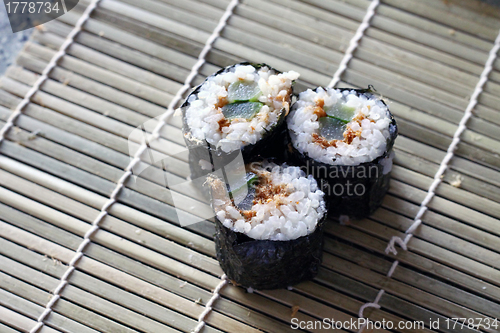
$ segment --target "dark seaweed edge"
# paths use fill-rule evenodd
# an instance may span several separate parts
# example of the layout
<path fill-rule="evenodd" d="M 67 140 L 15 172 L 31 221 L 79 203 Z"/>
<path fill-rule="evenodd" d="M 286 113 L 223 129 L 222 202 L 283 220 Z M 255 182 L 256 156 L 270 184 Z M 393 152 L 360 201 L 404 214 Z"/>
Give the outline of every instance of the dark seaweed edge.
<path fill-rule="evenodd" d="M 392 152 L 394 144 L 398 134 L 398 130 L 396 121 L 385 101 L 379 99 L 386 107 L 390 117 L 391 121 L 389 125 L 389 135 L 386 148 L 383 154 L 372 160 L 355 165 L 346 165 L 330 164 L 317 161 L 309 157 L 307 152 L 303 153 L 297 150 L 293 144 L 290 135 L 288 127 L 287 126 L 286 141 L 287 148 L 285 160 L 290 161 L 296 165 L 303 166 L 307 166 L 307 169 L 324 168 L 328 170 L 340 169 L 341 171 L 349 170 L 349 168 L 364 168 L 369 170 L 369 165 L 379 165 L 381 160 L 389 156 Z M 388 191 L 389 185 L 390 173 L 378 177 L 375 182 L 380 181 L 378 189 L 377 198 L 372 198 L 371 202 L 364 202 L 365 207 L 360 205 L 351 199 L 340 199 L 333 195 L 327 193 L 326 197 L 329 204 L 328 216 L 333 217 L 338 217 L 341 215 L 347 215 L 352 218 L 362 218 L 371 215 L 381 204 L 382 199 Z M 363 94 L 368 97 L 375 96 L 369 85 L 369 89 L 335 88 L 341 91 L 354 91 L 359 95 Z M 336 180 L 320 178 L 313 172 L 313 176 L 323 185 L 323 179 L 331 186 L 342 180 Z M 319 88 L 328 89 L 324 87 L 317 87 L 315 90 Z M 370 183 L 371 187 L 375 185 Z M 370 188 L 370 194 L 372 189 Z"/>
<path fill-rule="evenodd" d="M 216 231 L 215 238 L 217 258 L 221 267 L 233 284 L 258 290 L 285 288 L 315 277 L 321 264 L 323 252 L 323 235 L 328 213 L 328 201 L 324 198 L 326 212 L 318 221 L 313 232 L 295 239 L 286 241 L 274 240 L 262 240 L 254 239 L 241 232 L 234 231 L 224 226 L 219 219 L 215 218 Z M 271 262 L 264 263 L 259 267 L 251 264 L 253 258 L 241 258 L 242 254 L 250 253 L 257 262 L 272 258 Z M 288 258 L 288 256 L 296 256 L 296 258 Z M 282 166 L 287 164 L 283 162 Z"/>

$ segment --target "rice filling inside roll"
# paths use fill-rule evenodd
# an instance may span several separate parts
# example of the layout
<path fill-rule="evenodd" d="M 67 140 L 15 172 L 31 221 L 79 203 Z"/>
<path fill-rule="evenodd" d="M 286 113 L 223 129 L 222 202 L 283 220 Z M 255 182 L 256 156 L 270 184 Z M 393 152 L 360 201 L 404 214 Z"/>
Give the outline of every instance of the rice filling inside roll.
<path fill-rule="evenodd" d="M 280 73 L 266 66 L 248 65 L 241 64 L 226 68 L 223 72 L 209 77 L 201 86 L 197 94 L 193 94 L 188 97 L 185 117 L 190 133 L 190 139 L 204 140 L 227 153 L 242 149 L 245 145 L 254 144 L 265 136 L 290 111 L 292 82 L 298 78 L 299 74 L 293 71 Z"/>
<path fill-rule="evenodd" d="M 249 164 L 246 180 L 241 184 L 237 184 L 227 190 L 228 195 L 225 195 L 224 183 L 219 179 L 210 179 L 212 189 L 216 188 L 213 203 L 217 218 L 226 228 L 245 234 L 252 239 L 284 241 L 296 239 L 314 232 L 318 222 L 326 212 L 325 203 L 323 199 L 324 194 L 319 188 L 315 179 L 311 176 L 307 176 L 299 167 L 281 166 L 268 162 L 259 163 L 256 162 Z"/>
<path fill-rule="evenodd" d="M 300 152 L 317 161 L 332 165 L 356 165 L 374 160 L 385 153 L 391 135 L 389 129 L 392 119 L 387 107 L 377 96 L 370 94 L 361 94 L 353 90 L 326 89 L 319 87 L 314 91 L 310 89 L 301 93 L 288 118 L 288 127 L 293 146 Z"/>

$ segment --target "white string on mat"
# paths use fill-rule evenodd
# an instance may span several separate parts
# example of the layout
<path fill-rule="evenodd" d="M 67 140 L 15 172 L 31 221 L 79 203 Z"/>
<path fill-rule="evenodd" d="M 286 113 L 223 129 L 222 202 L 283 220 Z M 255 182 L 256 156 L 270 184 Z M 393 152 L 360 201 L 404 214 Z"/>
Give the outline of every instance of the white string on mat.
<path fill-rule="evenodd" d="M 150 134 L 144 137 L 144 140 L 125 169 L 125 172 L 118 181 L 108 200 L 103 206 L 99 214 L 92 223 L 92 227 L 85 233 L 82 243 L 78 247 L 74 256 L 68 264 L 68 268 L 61 278 L 59 284 L 53 292 L 53 295 L 47 304 L 43 313 L 38 319 L 36 326 L 31 329 L 29 333 L 35 333 L 44 325 L 44 321 L 52 311 L 52 308 L 59 299 L 62 291 L 67 284 L 70 276 L 75 269 L 75 266 L 83 256 L 83 252 L 85 248 L 91 241 L 91 237 L 99 228 L 99 224 L 108 213 L 109 208 L 117 201 L 117 196 L 125 185 L 125 183 L 132 174 L 132 170 L 140 160 L 141 155 L 146 151 L 150 142 L 159 138 L 161 130 L 175 111 L 174 108 L 181 100 L 183 96 L 191 87 L 192 82 L 205 62 L 205 58 L 211 48 L 215 40 L 219 37 L 220 33 L 225 26 L 239 0 L 232 0 L 226 10 L 212 34 L 210 35 L 198 57 L 197 61 L 192 68 L 183 85 L 169 104 L 166 112 L 159 118 L 159 122 Z M 16 110 L 18 114 L 9 118 L 11 125 L 6 124 L 0 133 L 3 135 L 8 129 L 13 126 L 13 122 L 20 113 L 23 108 L 45 80 L 50 72 L 55 66 L 60 58 L 64 55 L 67 48 L 71 43 L 100 0 L 93 0 L 68 36 L 69 39 L 66 40 L 43 72 L 43 75 L 37 81 L 34 86 L 27 94 Z M 206 308 L 200 316 L 198 322 L 197 331 L 201 330 L 205 324 L 204 320 L 212 309 L 212 305 L 219 296 L 219 292 L 227 283 L 227 278 L 223 275 L 219 284 L 216 288 L 212 297 L 206 305 Z"/>
<path fill-rule="evenodd" d="M 213 294 L 209 301 L 206 303 L 204 311 L 200 314 L 198 319 L 198 323 L 194 330 L 190 333 L 199 333 L 206 323 L 205 320 L 208 315 L 212 310 L 212 306 L 217 299 L 218 299 L 220 295 L 220 291 L 229 281 L 226 275 L 227 274 L 223 274 L 220 282 L 216 287 L 213 292 Z"/>
<path fill-rule="evenodd" d="M 43 71 L 40 77 L 36 81 L 30 90 L 26 94 L 21 102 L 17 106 L 14 111 L 9 117 L 5 125 L 0 130 L 0 144 L 2 143 L 8 130 L 14 126 L 14 121 L 18 118 L 22 111 L 30 102 L 34 94 L 39 90 L 41 86 L 47 79 L 52 69 L 56 67 L 58 62 L 66 53 L 67 49 L 73 42 L 75 37 L 82 29 L 83 25 L 88 19 L 100 0 L 93 0 L 85 10 L 77 22 L 75 26 L 68 35 L 56 54 L 52 58 Z"/>
<path fill-rule="evenodd" d="M 42 72 L 41 76 L 36 80 L 34 84 L 25 95 L 23 99 L 16 107 L 9 117 L 4 125 L 0 130 L 0 144 L 3 142 L 7 133 L 14 125 L 17 118 L 21 115 L 23 110 L 30 102 L 32 97 L 39 91 L 41 86 L 48 78 L 50 73 L 57 65 L 60 59 L 65 55 L 68 48 L 73 42 L 77 34 L 81 31 L 84 24 L 89 19 L 90 15 L 96 7 L 100 0 L 93 0 L 85 10 L 72 29 L 59 49 L 49 62 Z M 29 332 L 34 333 L 41 329 L 47 316 L 50 314 L 55 303 L 59 300 L 61 292 L 66 285 L 68 276 L 74 271 L 74 265 L 82 256 L 75 256 L 71 261 L 67 271 L 63 275 L 59 284 L 53 292 L 53 295 L 47 304 L 44 310 L 37 320 L 37 324 Z M 95 226 L 85 233 L 84 242 L 77 248 L 81 251 L 88 243 L 88 238 L 96 231 Z"/>
<path fill-rule="evenodd" d="M 467 122 L 472 115 L 472 111 L 478 103 L 478 99 L 483 90 L 484 86 L 488 79 L 488 77 L 493 68 L 493 64 L 497 57 L 500 49 L 500 31 L 499 31 L 484 67 L 474 91 L 467 106 L 464 114 L 455 132 L 451 143 L 433 179 L 426 196 L 422 202 L 411 226 L 406 230 L 404 239 L 398 236 L 393 236 L 389 242 L 385 251 L 387 254 L 390 252 L 396 255 L 397 251 L 394 244 L 398 244 L 403 250 L 407 251 L 407 245 L 416 230 L 422 222 L 421 218 L 428 209 L 428 205 L 434 196 L 438 186 L 442 181 L 442 177 L 449 166 L 449 163 L 454 156 L 454 152 L 460 141 L 461 134 L 465 131 Z M 362 306 L 359 311 L 359 317 L 363 319 L 363 310 L 370 307 L 380 308 L 379 301 L 385 290 L 381 289 L 373 303 L 367 303 Z M 388 279 L 391 277 L 399 263 L 396 259 L 391 267 L 387 275 Z M 364 327 L 362 327 L 359 332 L 363 331 Z"/>
<path fill-rule="evenodd" d="M 224 13 L 220 19 L 218 24 L 212 34 L 207 41 L 205 46 L 200 55 L 200 58 L 203 54 L 203 62 L 198 66 L 200 67 L 205 62 L 204 58 L 210 49 L 213 42 L 219 37 L 222 30 L 226 25 L 229 18 L 233 13 L 234 8 L 239 4 L 239 0 L 232 0 L 229 4 Z M 212 310 L 212 305 L 219 297 L 220 290 L 228 283 L 227 275 L 223 274 L 220 282 L 215 288 L 212 296 L 205 306 L 204 311 L 200 315 L 198 319 L 198 323 L 192 332 L 197 333 L 201 331 L 206 324 L 205 320 L 206 318 Z"/>
<path fill-rule="evenodd" d="M 342 59 L 336 72 L 335 72 L 331 81 L 327 87 L 332 88 L 340 81 L 342 75 L 347 68 L 349 62 L 352 58 L 354 52 L 359 45 L 359 42 L 364 35 L 366 29 L 370 26 L 370 22 L 372 18 L 375 14 L 376 9 L 379 4 L 379 0 L 372 0 L 362 21 L 355 34 L 350 41 L 349 45 Z"/>

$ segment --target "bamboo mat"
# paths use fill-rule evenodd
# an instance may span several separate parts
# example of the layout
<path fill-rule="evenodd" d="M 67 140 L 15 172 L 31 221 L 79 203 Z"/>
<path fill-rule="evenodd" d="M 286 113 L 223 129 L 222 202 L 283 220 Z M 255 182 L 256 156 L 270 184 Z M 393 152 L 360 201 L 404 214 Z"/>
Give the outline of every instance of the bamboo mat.
<path fill-rule="evenodd" d="M 397 255 L 384 252 L 392 236 L 403 236 L 413 220 L 440 166 L 479 79 L 500 27 L 500 10 L 471 0 L 382 0 L 337 87 L 374 87 L 387 101 L 398 122 L 400 134 L 395 144 L 396 154 L 390 190 L 381 207 L 370 218 L 341 225 L 336 220 L 328 223 L 322 267 L 316 279 L 282 290 L 248 292 L 230 284 L 222 288 L 202 332 L 292 332 L 291 319 L 314 322 L 329 318 L 339 321 L 357 320 L 362 304 L 373 302 L 381 289 L 385 290 L 376 307 L 367 307 L 362 314 L 373 321 L 409 322 L 422 320 L 427 327 L 418 329 L 395 328 L 375 331 L 461 332 L 496 331 L 500 329 L 447 327 L 445 318 L 500 318 L 500 60 L 496 60 L 467 127 L 418 229 L 408 244 L 408 252 L 397 246 Z M 109 198 L 144 139 L 136 129 L 146 122 L 145 131 L 151 132 L 185 82 L 205 44 L 227 8 L 230 0 L 102 0 L 55 68 L 0 145 L 0 332 L 28 332 L 33 330 L 91 225 Z M 38 332 L 193 332 L 223 273 L 215 258 L 212 221 L 208 220 L 182 228 L 179 224 L 173 199 L 184 218 L 200 219 L 209 208 L 193 187 L 180 186 L 172 193 L 164 187 L 165 176 L 182 182 L 189 174 L 179 117 L 171 117 L 147 150 L 165 158 L 166 165 L 150 164 L 149 154 L 141 154 L 143 172 L 136 178 L 130 176 L 93 235 L 76 267 Z M 240 0 L 191 85 L 195 85 L 221 67 L 243 61 L 264 62 L 280 70 L 300 71 L 298 90 L 329 84 L 371 2 L 364 0 Z M 0 82 L 0 123 L 2 127 L 69 34 L 89 2 L 82 0 L 74 10 L 36 30 L 18 58 Z M 303 329 L 311 332 L 328 331 L 324 326 Z M 399 262 L 391 277 L 386 277 L 395 259 Z M 429 328 L 429 322 L 440 319 L 440 328 Z M 359 331 L 345 327 L 339 331 Z"/>

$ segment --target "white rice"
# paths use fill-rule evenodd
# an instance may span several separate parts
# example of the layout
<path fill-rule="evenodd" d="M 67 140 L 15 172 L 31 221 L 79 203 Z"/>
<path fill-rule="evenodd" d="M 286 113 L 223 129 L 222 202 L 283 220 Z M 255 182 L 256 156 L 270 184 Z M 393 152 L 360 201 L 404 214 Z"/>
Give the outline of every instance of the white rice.
<path fill-rule="evenodd" d="M 227 195 L 214 200 L 214 208 L 218 219 L 224 226 L 234 231 L 243 233 L 254 239 L 283 241 L 296 239 L 309 234 L 314 231 L 318 223 L 326 212 L 324 194 L 318 187 L 316 180 L 311 176 L 307 176 L 299 167 L 285 166 L 279 166 L 273 163 L 266 163 L 259 167 L 254 164 L 252 170 L 258 170 L 259 178 L 265 177 L 275 186 L 280 186 L 283 190 L 265 203 L 255 202 L 249 211 L 253 212 L 255 216 L 245 218 L 229 199 Z"/>
<path fill-rule="evenodd" d="M 390 113 L 387 107 L 380 99 L 375 96 L 368 98 L 364 95 L 359 95 L 354 91 L 342 91 L 329 88 L 325 89 L 320 87 L 314 91 L 310 89 L 301 93 L 287 119 L 288 127 L 293 146 L 301 153 L 305 153 L 314 160 L 333 165 L 358 165 L 362 163 L 372 161 L 380 156 L 385 152 L 390 135 L 389 128 L 391 121 Z M 313 139 L 313 134 L 317 133 L 319 128 L 318 117 L 314 112 L 317 102 L 323 100 L 326 107 L 336 104 L 343 97 L 342 93 L 346 99 L 345 105 L 356 109 L 354 118 L 347 125 L 348 130 L 344 131 L 344 138 L 350 127 L 352 132 L 357 132 L 357 136 L 349 143 L 339 140 L 335 141 L 336 146 L 324 147 Z M 360 120 L 356 117 L 365 119 Z"/>
<path fill-rule="evenodd" d="M 287 115 L 290 107 L 289 96 L 293 80 L 298 78 L 299 74 L 293 71 L 278 74 L 266 67 L 262 67 L 257 71 L 252 65 L 237 65 L 224 73 L 214 76 L 208 77 L 197 95 L 191 95 L 188 99 L 189 104 L 186 110 L 186 119 L 191 138 L 199 140 L 206 140 L 213 145 L 221 148 L 223 152 L 229 153 L 240 149 L 247 144 L 254 144 L 262 138 L 266 131 L 270 131 L 277 122 L 282 113 L 282 108 Z M 265 104 L 256 116 L 250 120 L 240 118 L 232 120 L 230 125 L 221 127 L 219 122 L 225 118 L 221 111 L 221 107 L 217 107 L 220 100 L 224 100 L 227 96 L 227 89 L 230 84 L 239 80 L 256 81 L 262 93 L 258 101 Z"/>

